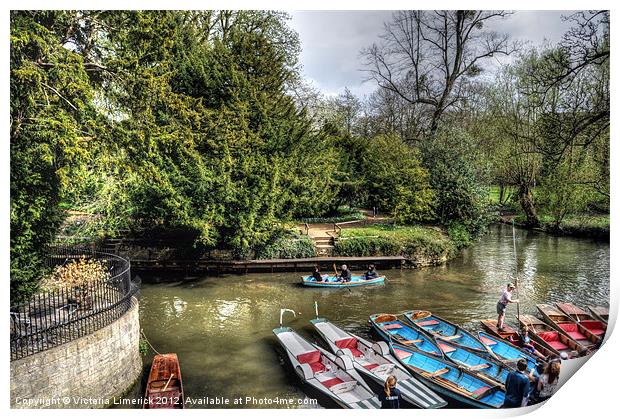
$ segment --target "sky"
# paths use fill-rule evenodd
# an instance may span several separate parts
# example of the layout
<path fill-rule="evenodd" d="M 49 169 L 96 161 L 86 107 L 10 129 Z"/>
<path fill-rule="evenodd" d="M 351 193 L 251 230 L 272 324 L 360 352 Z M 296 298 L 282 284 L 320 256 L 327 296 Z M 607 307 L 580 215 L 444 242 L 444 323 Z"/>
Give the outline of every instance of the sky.
<path fill-rule="evenodd" d="M 300 60 L 303 67 L 302 75 L 325 95 L 338 95 L 347 87 L 355 94 L 361 96 L 370 94 L 377 87 L 373 81 L 364 82 L 363 64 L 360 51 L 376 42 L 384 27 L 384 23 L 391 19 L 392 11 L 292 11 L 289 25 L 299 33 L 302 49 Z M 562 21 L 562 15 L 566 16 L 574 13 L 570 11 L 557 11 L 516 11 L 509 17 L 489 25 L 490 30 L 507 33 L 514 39 L 537 45 L 546 42 L 557 43 L 570 26 L 568 22 Z M 491 67 L 496 63 L 489 63 Z"/>

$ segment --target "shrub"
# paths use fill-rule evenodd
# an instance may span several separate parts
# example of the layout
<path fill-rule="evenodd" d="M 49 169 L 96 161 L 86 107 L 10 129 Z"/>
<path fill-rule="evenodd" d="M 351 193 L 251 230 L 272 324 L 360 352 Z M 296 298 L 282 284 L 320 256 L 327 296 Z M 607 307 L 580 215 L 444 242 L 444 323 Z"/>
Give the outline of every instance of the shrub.
<path fill-rule="evenodd" d="M 105 267 L 103 262 L 92 259 L 81 258 L 76 260 L 72 260 L 66 264 L 55 267 L 51 274 L 42 279 L 40 286 L 43 291 L 52 291 L 67 287 L 84 287 L 94 282 L 109 278 L 109 274 Z"/>
<path fill-rule="evenodd" d="M 471 243 L 471 235 L 468 230 L 462 223 L 453 222 L 448 225 L 448 234 L 454 243 L 458 250 L 467 246 Z"/>
<path fill-rule="evenodd" d="M 313 242 L 308 236 L 288 236 L 280 236 L 273 239 L 268 243 L 256 251 L 255 257 L 258 259 L 278 259 L 301 258 L 313 257 L 316 255 Z"/>

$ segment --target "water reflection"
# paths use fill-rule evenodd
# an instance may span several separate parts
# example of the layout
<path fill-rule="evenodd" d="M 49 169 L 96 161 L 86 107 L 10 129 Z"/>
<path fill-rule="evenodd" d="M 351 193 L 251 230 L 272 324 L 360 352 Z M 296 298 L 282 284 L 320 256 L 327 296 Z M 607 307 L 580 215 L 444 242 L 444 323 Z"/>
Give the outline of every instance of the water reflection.
<path fill-rule="evenodd" d="M 296 377 L 281 364 L 270 330 L 278 325 L 280 307 L 288 307 L 299 313 L 296 318 L 287 317 L 286 323 L 312 340 L 316 339 L 307 322 L 314 317 L 313 301 L 318 302 L 321 313 L 347 330 L 369 337 L 368 315 L 377 312 L 398 312 L 414 308 L 425 308 L 472 329 L 478 328 L 478 319 L 495 316 L 495 304 L 506 283 L 515 279 L 515 264 L 510 226 L 495 226 L 479 243 L 464 251 L 462 255 L 444 266 L 413 270 L 393 270 L 384 272 L 388 277 L 387 284 L 366 289 L 332 290 L 305 288 L 298 285 L 299 273 L 257 274 L 211 278 L 199 278 L 183 282 L 169 274 L 157 278 L 144 277 L 140 310 L 142 328 L 158 352 L 177 352 L 182 366 L 186 395 L 194 397 L 268 397 L 305 398 Z M 535 313 L 535 303 L 565 300 L 582 305 L 607 305 L 609 293 L 609 244 L 586 240 L 554 237 L 539 233 L 517 230 L 517 244 L 521 313 Z M 517 310 L 511 305 L 506 318 L 512 320 Z M 155 279 L 175 282 L 153 283 Z"/>

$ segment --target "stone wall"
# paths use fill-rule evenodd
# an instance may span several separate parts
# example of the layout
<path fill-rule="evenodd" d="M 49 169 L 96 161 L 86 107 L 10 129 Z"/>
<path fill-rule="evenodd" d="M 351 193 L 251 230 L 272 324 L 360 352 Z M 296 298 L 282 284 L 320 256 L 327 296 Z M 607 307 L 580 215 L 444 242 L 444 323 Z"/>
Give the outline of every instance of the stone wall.
<path fill-rule="evenodd" d="M 139 350 L 140 329 L 138 303 L 135 297 L 128 312 L 111 324 L 91 334 L 51 349 L 11 362 L 10 367 L 11 408 L 90 408 L 103 407 L 113 404 L 114 400 L 127 392 L 140 376 L 142 369 L 142 362 Z"/>

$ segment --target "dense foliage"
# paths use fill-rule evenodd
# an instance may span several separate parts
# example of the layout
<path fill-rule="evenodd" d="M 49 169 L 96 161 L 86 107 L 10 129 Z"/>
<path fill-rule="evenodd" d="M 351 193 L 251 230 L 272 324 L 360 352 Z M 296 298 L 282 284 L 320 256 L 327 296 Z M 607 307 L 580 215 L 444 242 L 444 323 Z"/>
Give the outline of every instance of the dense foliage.
<path fill-rule="evenodd" d="M 82 222 L 64 230 L 74 236 L 99 237 L 131 232 L 146 237 L 153 231 L 182 231 L 196 255 L 207 249 L 226 249 L 239 258 L 306 256 L 312 252 L 310 240 L 292 237 L 279 226 L 289 220 L 337 221 L 340 206 L 376 208 L 402 224 L 439 223 L 449 234 L 428 235 L 428 229 L 391 231 L 389 239 L 378 229 L 374 238 L 340 240 L 335 251 L 344 255 L 427 253 L 431 259 L 468 244 L 489 223 L 489 187 L 498 187 L 500 203 L 519 207 L 527 223 L 534 226 L 546 220 L 558 227 L 578 214 L 609 212 L 609 12 L 580 12 L 570 16 L 572 27 L 558 44 L 519 52 L 506 35 L 488 30 L 488 23 L 506 18 L 509 13 L 476 11 L 396 12 L 380 42 L 364 50 L 369 78 L 377 81 L 378 89 L 365 100 L 348 91 L 327 99 L 301 79 L 298 59 L 301 46 L 284 13 L 268 11 L 17 11 L 11 13 L 10 155 L 11 159 L 11 298 L 14 302 L 34 292 L 44 267 L 45 248 L 56 236 L 68 210 L 80 211 Z M 482 77 L 488 57 L 516 53 L 515 58 L 490 77 Z"/>

